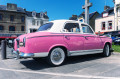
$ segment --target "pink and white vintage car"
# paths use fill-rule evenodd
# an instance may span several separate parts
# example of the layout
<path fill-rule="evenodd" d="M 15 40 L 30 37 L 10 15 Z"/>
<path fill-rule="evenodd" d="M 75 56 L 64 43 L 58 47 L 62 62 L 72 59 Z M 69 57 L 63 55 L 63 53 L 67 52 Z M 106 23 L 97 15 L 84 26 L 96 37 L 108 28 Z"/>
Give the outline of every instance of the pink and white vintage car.
<path fill-rule="evenodd" d="M 108 37 L 96 35 L 95 34 L 91 27 L 88 25 L 87 24 L 76 21 L 68 20 L 54 20 L 56 21 L 52 21 L 40 27 L 37 32 L 33 33 L 25 34 L 20 36 L 16 39 L 14 41 L 14 49 L 13 53 L 17 54 L 17 58 L 31 58 L 35 59 L 43 57 L 46 57 L 49 63 L 54 66 L 58 66 L 62 64 L 67 56 L 76 56 L 80 55 L 93 54 L 100 53 L 107 57 L 111 55 L 112 49 L 112 39 Z"/>

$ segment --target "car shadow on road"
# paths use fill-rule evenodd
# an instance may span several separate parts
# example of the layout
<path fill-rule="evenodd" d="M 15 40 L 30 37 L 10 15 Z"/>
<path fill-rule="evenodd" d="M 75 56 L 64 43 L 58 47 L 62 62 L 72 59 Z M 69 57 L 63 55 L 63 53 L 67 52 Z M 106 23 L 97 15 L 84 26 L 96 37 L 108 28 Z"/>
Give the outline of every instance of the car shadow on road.
<path fill-rule="evenodd" d="M 82 62 L 96 60 L 97 62 L 98 59 L 105 58 L 103 57 L 99 54 L 94 54 L 96 55 L 90 55 L 78 56 L 72 57 L 68 57 L 65 62 L 62 66 L 73 64 L 82 63 Z M 26 68 L 33 70 L 41 70 L 47 68 L 51 68 L 53 67 L 49 65 L 45 59 L 40 59 L 42 60 L 37 61 L 30 59 L 32 60 L 29 60 L 25 59 L 27 60 L 23 60 L 19 63 L 23 64 Z"/>

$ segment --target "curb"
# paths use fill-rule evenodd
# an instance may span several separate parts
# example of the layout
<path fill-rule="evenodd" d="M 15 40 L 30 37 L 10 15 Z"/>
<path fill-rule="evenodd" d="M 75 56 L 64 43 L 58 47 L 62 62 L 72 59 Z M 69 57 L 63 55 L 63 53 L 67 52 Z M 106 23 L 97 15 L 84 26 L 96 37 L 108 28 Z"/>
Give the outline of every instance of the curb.
<path fill-rule="evenodd" d="M 120 55 L 120 52 L 113 52 L 113 55 Z"/>

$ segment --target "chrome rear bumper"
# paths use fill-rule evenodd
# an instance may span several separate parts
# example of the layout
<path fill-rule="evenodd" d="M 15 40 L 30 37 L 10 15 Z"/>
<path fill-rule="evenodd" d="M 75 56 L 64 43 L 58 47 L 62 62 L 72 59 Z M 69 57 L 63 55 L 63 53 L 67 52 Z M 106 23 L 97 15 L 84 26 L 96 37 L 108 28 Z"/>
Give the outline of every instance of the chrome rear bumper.
<path fill-rule="evenodd" d="M 13 54 L 17 55 L 16 56 L 16 59 L 26 58 L 30 58 L 34 57 L 34 54 L 32 53 L 26 53 L 20 52 L 17 48 L 17 50 L 16 52 L 13 48 L 12 53 Z"/>

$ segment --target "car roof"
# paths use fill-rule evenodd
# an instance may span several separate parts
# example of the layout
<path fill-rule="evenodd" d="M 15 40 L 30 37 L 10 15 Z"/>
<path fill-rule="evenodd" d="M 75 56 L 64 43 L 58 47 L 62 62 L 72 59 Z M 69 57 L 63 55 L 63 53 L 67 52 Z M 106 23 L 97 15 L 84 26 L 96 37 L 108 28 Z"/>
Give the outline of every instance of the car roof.
<path fill-rule="evenodd" d="M 73 22 L 77 22 L 79 21 L 71 20 L 55 20 L 50 22 L 68 22 L 66 21 Z"/>
<path fill-rule="evenodd" d="M 49 21 L 54 23 L 57 22 L 61 23 L 70 22 L 76 22 L 77 23 L 89 25 L 86 23 L 85 23 L 78 21 L 74 20 L 70 20 L 60 19 L 62 20 L 57 20 Z"/>
<path fill-rule="evenodd" d="M 88 24 L 78 21 L 74 20 L 53 20 L 55 21 L 51 21 L 47 23 L 52 23 L 50 22 L 54 23 L 52 27 L 49 31 L 50 32 L 61 32 L 62 28 L 63 30 L 63 25 L 68 22 L 69 23 L 76 23 L 88 25 Z M 56 28 L 56 26 L 57 26 L 57 27 Z M 93 30 L 93 32 L 94 32 L 94 31 Z"/>

